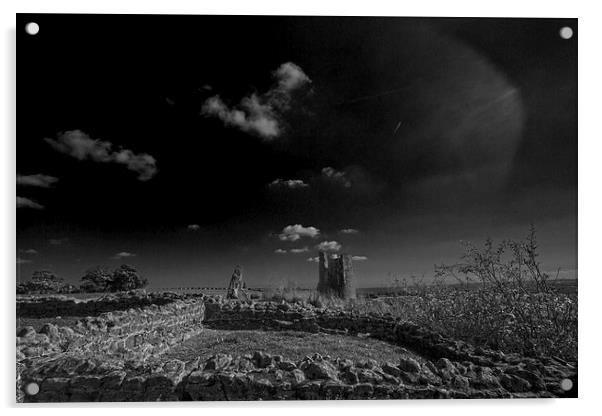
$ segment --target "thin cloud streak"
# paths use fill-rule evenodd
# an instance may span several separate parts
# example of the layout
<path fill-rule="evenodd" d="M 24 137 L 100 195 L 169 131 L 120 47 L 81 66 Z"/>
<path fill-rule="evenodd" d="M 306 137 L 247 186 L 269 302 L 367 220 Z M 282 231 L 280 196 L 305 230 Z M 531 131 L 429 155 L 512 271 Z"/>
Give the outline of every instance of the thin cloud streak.
<path fill-rule="evenodd" d="M 19 208 L 28 208 L 38 210 L 43 210 L 44 206 L 31 199 L 17 196 L 16 199 L 16 207 Z"/>
<path fill-rule="evenodd" d="M 16 180 L 16 184 L 19 186 L 28 186 L 37 187 L 48 188 L 58 181 L 58 178 L 52 176 L 41 174 L 36 174 L 32 175 L 17 175 Z"/>
<path fill-rule="evenodd" d="M 89 160 L 104 163 L 114 163 L 124 165 L 128 169 L 137 173 L 139 181 L 149 181 L 157 172 L 156 161 L 154 157 L 146 153 L 136 154 L 131 150 L 121 148 L 114 150 L 111 142 L 94 139 L 84 132 L 80 130 L 73 130 L 59 133 L 56 139 L 46 138 L 44 140 L 57 151 L 71 156 L 79 160 Z"/>

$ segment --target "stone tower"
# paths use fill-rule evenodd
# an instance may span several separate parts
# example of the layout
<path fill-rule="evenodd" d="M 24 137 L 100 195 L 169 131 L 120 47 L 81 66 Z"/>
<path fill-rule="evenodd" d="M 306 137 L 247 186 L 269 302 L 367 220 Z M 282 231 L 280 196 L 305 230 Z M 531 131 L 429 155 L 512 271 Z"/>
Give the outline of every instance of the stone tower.
<path fill-rule="evenodd" d="M 319 280 L 317 288 L 318 292 L 326 295 L 339 297 L 345 299 L 356 299 L 356 293 L 354 279 L 352 261 L 351 255 L 347 254 L 331 254 L 321 251 L 319 253 Z"/>

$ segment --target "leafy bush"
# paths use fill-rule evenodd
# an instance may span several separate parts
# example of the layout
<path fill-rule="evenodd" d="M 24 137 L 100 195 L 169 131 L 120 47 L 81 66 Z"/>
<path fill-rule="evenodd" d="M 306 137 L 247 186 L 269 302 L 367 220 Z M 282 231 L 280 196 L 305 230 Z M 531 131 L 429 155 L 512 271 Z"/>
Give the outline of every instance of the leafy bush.
<path fill-rule="evenodd" d="M 428 327 L 446 336 L 467 341 L 480 346 L 532 356 L 542 355 L 559 357 L 569 361 L 577 361 L 577 295 L 558 293 L 551 282 L 548 274 L 542 272 L 538 260 L 537 245 L 534 228 L 523 242 L 503 241 L 496 248 L 489 239 L 481 250 L 469 243 L 464 244 L 465 250 L 460 263 L 436 267 L 436 282 L 428 287 L 421 286 L 415 289 L 415 295 L 357 302 L 348 306 L 360 312 L 390 313 Z M 448 285 L 450 279 L 461 284 Z"/>
<path fill-rule="evenodd" d="M 77 292 L 77 288 L 70 284 L 64 283 L 63 279 L 55 275 L 53 272 L 44 270 L 42 271 L 34 271 L 31 280 L 17 285 L 17 294 L 44 294 L 67 293 L 73 293 Z"/>
<path fill-rule="evenodd" d="M 147 279 L 140 274 L 137 269 L 132 266 L 124 264 L 114 271 L 112 279 L 109 285 L 110 291 L 125 291 L 139 289 L 145 287 L 148 283 Z"/>
<path fill-rule="evenodd" d="M 81 280 L 82 282 L 80 286 L 81 290 L 88 293 L 105 292 L 113 292 L 135 290 L 145 287 L 148 283 L 147 279 L 143 277 L 135 267 L 128 265 L 123 265 L 111 272 L 106 268 L 101 266 L 97 266 L 91 269 L 87 270 Z"/>
<path fill-rule="evenodd" d="M 97 266 L 87 270 L 84 275 L 81 279 L 81 283 L 80 287 L 82 291 L 89 293 L 98 292 L 103 292 L 108 291 L 113 280 L 113 276 L 111 272 L 106 268 L 101 266 Z"/>

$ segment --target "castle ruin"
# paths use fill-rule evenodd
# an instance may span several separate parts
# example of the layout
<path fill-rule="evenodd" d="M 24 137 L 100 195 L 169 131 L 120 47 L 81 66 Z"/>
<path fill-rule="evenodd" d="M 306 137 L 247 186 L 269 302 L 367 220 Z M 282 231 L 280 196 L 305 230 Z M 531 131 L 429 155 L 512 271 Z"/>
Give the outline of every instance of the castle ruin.
<path fill-rule="evenodd" d="M 356 299 L 356 294 L 352 262 L 352 256 L 348 254 L 333 254 L 320 251 L 318 260 L 319 264 L 319 280 L 317 288 L 318 292 L 325 295 L 339 297 L 345 299 Z"/>

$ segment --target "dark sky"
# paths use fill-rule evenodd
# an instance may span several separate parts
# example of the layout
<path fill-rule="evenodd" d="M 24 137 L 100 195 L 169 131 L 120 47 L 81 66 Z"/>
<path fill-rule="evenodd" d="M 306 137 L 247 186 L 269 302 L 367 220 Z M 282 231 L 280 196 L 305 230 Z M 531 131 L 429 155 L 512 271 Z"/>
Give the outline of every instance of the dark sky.
<path fill-rule="evenodd" d="M 544 270 L 564 269 L 563 276 L 577 275 L 577 19 L 492 19 L 51 15 L 18 15 L 17 190 L 17 236 L 19 280 L 28 279 L 34 270 L 49 269 L 75 283 L 90 266 L 129 263 L 139 268 L 155 287 L 226 285 L 235 264 L 241 264 L 250 285 L 280 284 L 289 281 L 309 287 L 317 283 L 316 246 L 321 243 L 359 257 L 355 264 L 359 286 L 387 284 L 393 276 L 432 275 L 434 263 L 453 262 L 461 253 L 460 240 L 523 238 L 533 222 L 539 231 Z M 33 37 L 21 30 L 30 20 L 39 23 L 40 32 Z M 558 31 L 569 25 L 574 37 L 563 40 Z"/>

